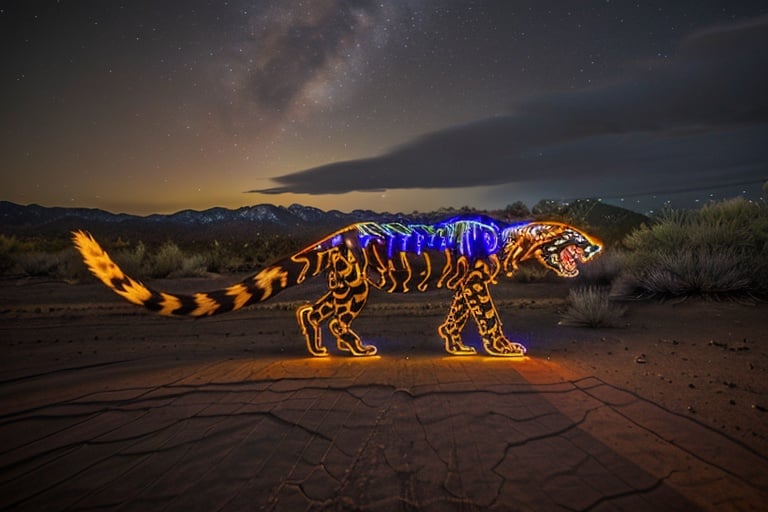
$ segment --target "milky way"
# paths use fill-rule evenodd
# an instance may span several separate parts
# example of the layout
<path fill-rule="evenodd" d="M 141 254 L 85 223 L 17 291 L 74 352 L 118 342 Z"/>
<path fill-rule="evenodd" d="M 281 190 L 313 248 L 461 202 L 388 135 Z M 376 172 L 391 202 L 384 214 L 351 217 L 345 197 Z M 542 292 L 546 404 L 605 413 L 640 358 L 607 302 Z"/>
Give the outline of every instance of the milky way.
<path fill-rule="evenodd" d="M 580 195 L 631 196 L 643 185 L 650 193 L 704 188 L 725 194 L 724 184 L 758 186 L 768 167 L 763 144 L 768 128 L 762 49 L 766 47 L 766 7 L 760 2 L 627 2 L 441 1 L 296 0 L 162 3 L 145 0 L 119 2 L 81 1 L 6 2 L 0 8 L 0 38 L 5 49 L 5 78 L 0 84 L 0 143 L 4 157 L 0 199 L 49 205 L 84 206 L 143 213 L 267 202 L 300 203 L 345 210 L 363 207 L 392 211 L 468 205 L 491 208 L 522 200 Z"/>

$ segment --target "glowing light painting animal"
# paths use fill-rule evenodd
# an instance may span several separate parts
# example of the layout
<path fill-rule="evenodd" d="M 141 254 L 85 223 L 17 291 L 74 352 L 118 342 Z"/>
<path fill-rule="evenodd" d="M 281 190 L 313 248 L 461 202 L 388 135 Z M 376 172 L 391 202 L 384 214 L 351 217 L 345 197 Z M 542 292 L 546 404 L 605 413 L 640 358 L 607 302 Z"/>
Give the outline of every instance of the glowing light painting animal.
<path fill-rule="evenodd" d="M 489 217 L 459 217 L 433 225 L 365 222 L 350 225 L 283 259 L 238 283 L 221 290 L 190 295 L 178 295 L 155 291 L 123 273 L 90 234 L 80 231 L 74 232 L 74 243 L 92 273 L 107 286 L 127 300 L 164 315 L 208 316 L 236 310 L 253 303 L 267 300 L 285 288 L 299 284 L 312 277 L 325 274 L 329 290 L 314 303 L 299 307 L 296 316 L 310 353 L 316 357 L 330 354 L 321 339 L 321 324 L 326 321 L 339 350 L 355 356 L 369 356 L 377 353 L 376 346 L 363 343 L 351 325 L 366 304 L 371 286 L 392 293 L 422 292 L 431 287 L 446 288 L 454 293 L 447 317 L 438 330 L 447 352 L 457 355 L 476 354 L 476 349 L 462 342 L 461 334 L 470 316 L 476 324 L 486 353 L 495 356 L 523 356 L 527 349 L 505 337 L 500 319 L 489 290 L 501 272 L 511 277 L 521 261 L 533 259 L 562 277 L 574 277 L 579 274 L 578 264 L 589 260 L 602 249 L 600 242 L 571 226 L 554 222 L 525 222 L 505 225 Z"/>

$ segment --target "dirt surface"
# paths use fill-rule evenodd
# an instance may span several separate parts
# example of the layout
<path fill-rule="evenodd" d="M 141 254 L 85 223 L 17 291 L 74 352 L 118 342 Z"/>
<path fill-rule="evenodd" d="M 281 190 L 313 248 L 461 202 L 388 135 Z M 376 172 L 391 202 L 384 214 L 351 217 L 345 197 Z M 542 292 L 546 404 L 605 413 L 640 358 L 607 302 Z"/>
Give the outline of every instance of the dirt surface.
<path fill-rule="evenodd" d="M 529 346 L 528 358 L 447 357 L 436 332 L 451 298 L 443 293 L 392 296 L 374 292 L 355 329 L 379 348 L 379 356 L 361 359 L 337 355 L 321 359 L 308 357 L 292 313 L 296 304 L 322 294 L 322 283 L 306 283 L 259 307 L 203 320 L 160 318 L 128 304 L 99 284 L 74 285 L 36 280 L 0 281 L 0 439 L 0 509 L 29 510 L 488 510 L 764 510 L 768 505 L 768 306 L 692 301 L 679 304 L 630 303 L 621 329 L 585 329 L 558 325 L 569 284 L 502 284 L 493 289 L 508 336 Z M 208 290 L 234 281 L 230 278 L 155 281 L 154 286 L 178 292 Z M 468 328 L 466 339 L 477 346 L 478 335 Z"/>

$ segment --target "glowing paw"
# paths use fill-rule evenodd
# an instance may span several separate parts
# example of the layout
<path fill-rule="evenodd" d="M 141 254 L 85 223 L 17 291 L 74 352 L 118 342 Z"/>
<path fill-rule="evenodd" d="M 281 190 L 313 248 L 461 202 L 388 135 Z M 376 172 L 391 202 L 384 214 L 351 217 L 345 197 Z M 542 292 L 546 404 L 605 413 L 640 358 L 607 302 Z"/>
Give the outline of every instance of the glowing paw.
<path fill-rule="evenodd" d="M 321 333 L 317 323 L 311 321 L 310 317 L 313 307 L 308 305 L 299 308 L 296 312 L 296 316 L 306 343 L 308 351 L 312 356 L 319 357 L 324 357 L 329 355 L 328 351 L 322 344 Z"/>
<path fill-rule="evenodd" d="M 373 345 L 365 345 L 358 341 L 356 342 L 349 342 L 338 338 L 337 343 L 338 350 L 349 352 L 351 355 L 361 357 L 374 356 L 377 352 L 377 348 Z"/>
<path fill-rule="evenodd" d="M 450 328 L 444 324 L 438 328 L 438 332 L 445 342 L 445 351 L 453 355 L 463 356 L 468 355 L 475 355 L 477 352 L 475 348 L 463 344 L 460 336 L 450 331 Z"/>
<path fill-rule="evenodd" d="M 483 339 L 485 351 L 490 355 L 500 357 L 521 357 L 526 354 L 527 350 L 522 344 L 510 341 L 505 338 L 501 337 L 492 341 Z"/>

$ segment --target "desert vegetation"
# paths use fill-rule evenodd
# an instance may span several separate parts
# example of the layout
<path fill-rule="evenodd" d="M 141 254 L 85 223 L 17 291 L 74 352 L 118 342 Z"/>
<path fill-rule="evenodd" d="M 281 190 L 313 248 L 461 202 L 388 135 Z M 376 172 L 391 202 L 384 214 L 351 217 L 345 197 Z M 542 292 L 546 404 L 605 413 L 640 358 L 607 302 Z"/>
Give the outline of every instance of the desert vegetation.
<path fill-rule="evenodd" d="M 726 299 L 745 300 L 766 299 L 768 295 L 768 204 L 736 198 L 708 204 L 697 210 L 667 210 L 630 231 L 622 238 L 606 245 L 606 251 L 599 259 L 584 267 L 576 287 L 570 291 L 568 308 L 563 314 L 562 320 L 564 324 L 594 327 L 620 326 L 624 309 L 616 302 L 628 299 L 684 300 L 695 297 L 718 300 Z"/>
<path fill-rule="evenodd" d="M 599 258 L 583 267 L 581 276 L 575 281 L 567 322 L 585 325 L 606 325 L 618 322 L 606 318 L 621 311 L 610 303 L 617 298 L 683 299 L 696 296 L 710 298 L 765 298 L 768 290 L 768 205 L 738 198 L 709 204 L 697 210 L 668 210 L 650 218 L 592 200 L 583 200 L 567 204 L 554 201 L 540 201 L 529 213 L 522 203 L 511 204 L 499 216 L 512 220 L 523 213 L 538 219 L 546 218 L 572 223 L 601 238 L 607 248 Z M 251 272 L 306 245 L 319 234 L 297 237 L 287 234 L 270 234 L 247 239 L 212 240 L 204 236 L 197 238 L 130 240 L 120 237 L 98 237 L 115 261 L 128 273 L 141 278 L 190 277 L 218 274 Z M 0 234 L 0 275 L 46 277 L 71 281 L 81 281 L 91 279 L 67 238 L 53 239 Z M 541 282 L 553 278 L 536 264 L 522 265 L 514 279 L 518 283 Z"/>
<path fill-rule="evenodd" d="M 699 296 L 708 298 L 765 297 L 768 286 L 768 206 L 763 203 L 755 203 L 738 198 L 709 204 L 698 210 L 672 210 L 664 212 L 652 222 L 630 233 L 622 242 L 625 249 L 621 270 L 613 284 L 613 295 L 642 298 L 684 298 Z"/>
<path fill-rule="evenodd" d="M 119 237 L 115 240 L 100 240 L 111 257 L 126 273 L 141 278 L 201 277 L 210 274 L 243 273 L 257 270 L 269 262 L 297 250 L 300 246 L 300 242 L 288 236 L 277 236 L 273 235 L 257 241 L 195 241 L 182 244 L 169 240 L 159 243 L 129 242 Z M 75 249 L 69 245 L 35 238 L 24 240 L 16 237 L 0 234 L 0 275 L 8 277 L 46 277 L 71 281 L 89 280 L 90 276 Z"/>
<path fill-rule="evenodd" d="M 601 286 L 585 286 L 573 288 L 569 292 L 568 307 L 562 316 L 561 324 L 588 327 L 620 327 L 621 318 L 625 312 L 626 308 L 612 300 L 609 294 L 609 288 Z"/>

